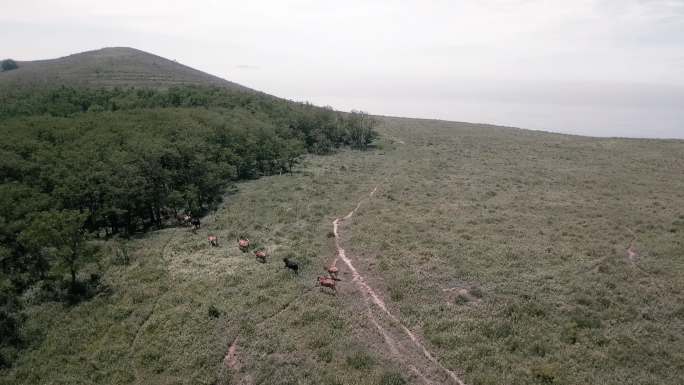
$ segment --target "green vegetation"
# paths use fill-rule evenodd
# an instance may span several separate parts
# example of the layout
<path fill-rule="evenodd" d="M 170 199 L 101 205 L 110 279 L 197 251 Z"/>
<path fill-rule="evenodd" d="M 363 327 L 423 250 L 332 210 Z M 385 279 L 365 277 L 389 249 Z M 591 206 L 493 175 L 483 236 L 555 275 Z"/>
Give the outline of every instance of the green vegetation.
<path fill-rule="evenodd" d="M 389 305 L 406 324 L 426 338 L 429 347 L 446 367 L 463 371 L 466 384 L 679 384 L 684 374 L 684 320 L 681 309 L 684 296 L 684 242 L 681 223 L 684 208 L 684 141 L 617 139 L 599 139 L 459 123 L 385 118 L 379 133 L 406 141 L 394 151 L 385 152 L 388 178 L 378 174 L 379 191 L 349 224 L 347 254 L 357 257 L 357 268 L 374 278 L 371 283 L 384 290 L 384 300 L 395 298 Z M 633 242 L 635 257 L 626 252 Z"/>
<path fill-rule="evenodd" d="M 87 215 L 76 210 L 52 210 L 30 214 L 31 219 L 27 227 L 19 233 L 18 241 L 23 247 L 26 259 L 30 262 L 23 265 L 34 271 L 40 279 L 45 279 L 47 270 L 51 267 L 58 272 L 57 276 L 63 276 L 66 271 L 71 278 L 71 284 L 72 288 L 76 286 L 76 274 L 81 267 L 95 257 L 94 249 L 87 242 L 84 230 L 84 226 Z"/>
<path fill-rule="evenodd" d="M 364 148 L 374 139 L 373 120 L 364 113 L 342 114 L 329 109 L 285 101 L 261 94 L 241 92 L 223 88 L 177 87 L 166 90 L 138 89 L 93 89 L 61 87 L 54 89 L 24 88 L 4 93 L 0 105 L 0 134 L 4 139 L 0 146 L 0 201 L 1 281 L 7 288 L 0 326 L 17 339 L 4 339 L 2 344 L 19 341 L 17 307 L 11 293 L 20 294 L 37 287 L 53 293 L 52 297 L 76 300 L 75 294 L 92 295 L 92 289 L 77 281 L 78 272 L 87 264 L 96 260 L 98 253 L 88 240 L 94 237 L 128 236 L 154 228 L 161 228 L 181 212 L 197 216 L 217 207 L 230 182 L 262 176 L 292 172 L 305 153 L 328 154 L 343 146 Z M 56 295 L 53 280 L 58 286 L 63 275 L 69 276 L 70 284 L 64 295 Z"/>
<path fill-rule="evenodd" d="M 13 70 L 18 68 L 17 64 L 14 60 L 10 59 L 5 59 L 0 62 L 0 68 L 4 71 L 8 71 Z"/>
<path fill-rule="evenodd" d="M 345 114 L 230 88 L 171 86 L 178 78 L 170 77 L 160 89 L 52 87 L 6 89 L 0 96 L 0 375 L 0 384 L 339 384 L 394 385 L 448 382 L 442 369 L 426 360 L 400 327 L 410 328 L 438 362 L 471 385 L 522 384 L 680 384 L 684 373 L 684 141 L 599 139 L 459 123 L 393 118 L 372 119 L 363 113 Z M 335 258 L 335 241 L 340 241 L 367 284 L 379 294 L 396 320 L 366 301 L 342 262 L 336 296 L 316 286 L 316 279 Z M 168 226 L 176 212 L 204 215 L 200 230 Z M 269 254 L 264 265 L 237 248 L 236 239 L 244 236 Z M 74 73 L 80 76 L 96 65 L 77 55 L 59 62 L 82 64 Z M 356 213 L 340 223 L 341 240 L 334 239 L 331 222 L 358 206 Z M 283 256 L 298 260 L 301 272 L 296 276 L 282 265 Z M 110 81 L 120 75 L 101 67 L 99 81 Z M 131 75 L 148 69 L 129 60 Z M 218 235 L 220 247 L 209 246 L 207 235 Z M 2 73 L 5 80 L 32 68 Z M 375 128 L 380 136 L 370 151 L 362 151 L 375 137 Z"/>
<path fill-rule="evenodd" d="M 405 379 L 399 374 L 394 372 L 387 372 L 382 375 L 382 376 L 380 380 L 379 385 L 406 385 L 407 383 Z"/>
<path fill-rule="evenodd" d="M 26 293 L 25 350 L 1 376 L 5 383 L 87 384 L 92 383 L 201 384 L 268 383 L 390 384 L 422 383 L 404 363 L 391 356 L 382 336 L 368 320 L 366 308 L 342 264 L 337 297 L 317 289 L 315 279 L 334 258 L 334 243 L 328 236 L 333 218 L 345 215 L 378 184 L 376 196 L 364 202 L 352 219 L 344 222 L 342 242 L 356 265 L 401 321 L 417 333 L 441 364 L 460 373 L 467 384 L 678 384 L 682 378 L 684 277 L 682 231 L 684 199 L 684 141 L 597 139 L 447 122 L 383 118 L 378 128 L 381 138 L 375 151 L 340 150 L 332 156 L 306 156 L 295 173 L 239 182 L 240 188 L 214 213 L 207 217 L 197 235 L 183 228 L 162 229 L 128 241 L 130 264 L 120 263 L 113 243 L 102 248 L 100 294 L 70 307 L 51 300 L 35 300 L 36 291 Z M 268 264 L 261 264 L 239 250 L 234 240 L 242 233 L 269 250 Z M 282 267 L 282 256 L 294 256 L 303 267 L 298 278 Z M 237 335 L 237 370 L 224 366 L 226 351 Z M 639 256 L 632 261 L 625 253 L 633 236 L 627 227 L 636 234 Z M 222 247 L 212 249 L 206 240 L 207 234 L 218 234 Z M 467 302 L 456 300 L 462 292 L 442 289 L 461 288 L 468 290 Z M 395 144 L 389 137 L 401 139 L 406 145 Z M 85 267 L 84 275 L 97 268 Z"/>

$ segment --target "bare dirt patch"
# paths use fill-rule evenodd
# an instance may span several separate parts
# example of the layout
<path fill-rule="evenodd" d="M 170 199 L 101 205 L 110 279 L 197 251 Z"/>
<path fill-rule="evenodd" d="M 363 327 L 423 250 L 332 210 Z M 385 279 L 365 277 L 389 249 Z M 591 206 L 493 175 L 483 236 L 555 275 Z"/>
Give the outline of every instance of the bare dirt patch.
<path fill-rule="evenodd" d="M 640 256 L 637 250 L 635 245 L 637 238 L 637 237 L 634 231 L 629 228 L 626 229 L 631 233 L 632 237 L 632 238 L 626 251 L 627 255 L 627 257 L 632 264 L 636 264 L 636 259 Z"/>
<path fill-rule="evenodd" d="M 449 296 L 449 302 L 455 302 L 461 300 L 470 303 L 477 303 L 481 302 L 481 299 L 473 295 L 467 288 L 457 287 L 450 288 L 445 288 L 441 290 Z"/>
<path fill-rule="evenodd" d="M 224 358 L 224 365 L 228 368 L 235 371 L 239 370 L 239 363 L 237 355 L 237 351 L 239 335 L 235 337 L 235 338 L 230 345 Z"/>

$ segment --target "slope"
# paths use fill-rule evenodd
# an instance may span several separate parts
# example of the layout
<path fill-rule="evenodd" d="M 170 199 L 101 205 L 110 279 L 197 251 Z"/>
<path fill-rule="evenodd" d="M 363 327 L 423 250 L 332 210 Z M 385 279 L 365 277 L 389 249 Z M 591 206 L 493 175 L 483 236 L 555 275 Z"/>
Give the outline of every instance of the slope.
<path fill-rule="evenodd" d="M 467 384 L 678 384 L 684 373 L 681 363 L 684 356 L 684 267 L 682 263 L 684 222 L 683 141 L 597 139 L 440 121 L 383 118 L 379 147 L 373 152 L 344 151 L 332 156 L 310 156 L 301 172 L 244 182 L 219 210 L 207 217 L 197 234 L 182 228 L 162 230 L 131 242 L 131 265 L 108 264 L 103 280 L 109 289 L 90 302 L 67 308 L 46 301 L 30 309 L 39 317 L 26 327 L 43 331 L 13 369 L 3 373 L 4 383 L 287 384 L 359 384 L 380 385 L 446 383 L 444 368 Z M 350 263 L 339 264 L 341 279 L 336 297 L 318 289 L 314 280 L 339 254 L 342 247 Z M 241 253 L 234 239 L 244 235 L 271 253 L 267 264 L 258 264 L 251 253 Z M 300 277 L 282 267 L 281 258 L 289 256 L 301 262 Z M 218 235 L 222 246 L 213 249 L 206 241 L 208 234 Z M 380 300 L 364 301 L 370 293 L 359 281 L 358 275 Z M 330 224 L 341 218 L 335 232 Z"/>
<path fill-rule="evenodd" d="M 161 57 L 137 49 L 124 47 L 113 47 L 79 53 L 56 59 L 32 61 L 18 61 L 18 69 L 0 72 L 0 87 L 13 87 L 32 86 L 37 87 L 54 86 L 125 87 L 167 88 L 178 85 L 197 85 L 225 87 L 236 90 L 249 91 L 248 88 Z"/>

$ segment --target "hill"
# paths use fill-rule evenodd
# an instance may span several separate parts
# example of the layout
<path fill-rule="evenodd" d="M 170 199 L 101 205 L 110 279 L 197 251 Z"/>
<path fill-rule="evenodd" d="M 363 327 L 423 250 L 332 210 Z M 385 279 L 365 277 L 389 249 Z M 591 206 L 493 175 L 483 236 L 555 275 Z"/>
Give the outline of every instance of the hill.
<path fill-rule="evenodd" d="M 218 86 L 247 92 L 248 88 L 150 53 L 127 47 L 112 47 L 75 54 L 56 59 L 32 61 L 17 61 L 18 69 L 0 72 L 0 87 L 37 86 L 37 87 L 54 86 L 122 87 L 165 88 L 182 85 Z"/>

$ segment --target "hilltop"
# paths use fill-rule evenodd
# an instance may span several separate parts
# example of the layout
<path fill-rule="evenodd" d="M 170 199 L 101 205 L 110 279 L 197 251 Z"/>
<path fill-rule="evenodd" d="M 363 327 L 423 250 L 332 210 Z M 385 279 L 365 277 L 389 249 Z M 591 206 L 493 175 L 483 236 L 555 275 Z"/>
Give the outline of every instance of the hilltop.
<path fill-rule="evenodd" d="M 0 72 L 0 86 L 36 86 L 40 87 L 52 86 L 123 87 L 166 88 L 182 85 L 216 86 L 229 88 L 234 90 L 249 91 L 249 88 L 203 72 L 168 59 L 133 48 L 123 47 L 112 47 L 83 52 L 55 59 L 31 61 L 17 61 L 18 69 Z"/>

